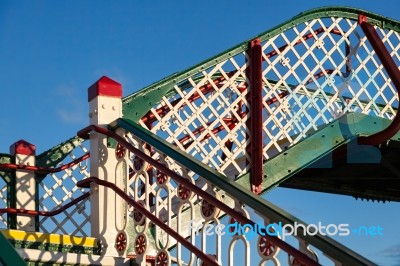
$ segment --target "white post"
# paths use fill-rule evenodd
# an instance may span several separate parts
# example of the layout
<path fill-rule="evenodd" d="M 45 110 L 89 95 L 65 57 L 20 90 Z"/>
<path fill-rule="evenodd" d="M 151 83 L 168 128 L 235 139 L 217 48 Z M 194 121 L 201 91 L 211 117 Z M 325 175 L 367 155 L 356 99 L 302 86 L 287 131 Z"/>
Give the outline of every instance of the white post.
<path fill-rule="evenodd" d="M 36 210 L 36 204 L 35 200 L 36 194 L 36 185 L 35 174 L 33 171 L 21 170 L 16 170 L 15 175 L 15 188 L 16 208 L 19 209 L 32 210 Z M 35 166 L 35 152 L 36 148 L 35 145 L 29 143 L 24 140 L 20 140 L 10 146 L 10 153 L 15 156 L 15 163 L 19 165 L 30 166 Z M 17 215 L 16 220 L 16 229 L 26 231 L 35 232 L 35 216 Z"/>
<path fill-rule="evenodd" d="M 92 236 L 98 238 L 102 246 L 102 255 L 111 256 L 119 256 L 123 254 L 116 249 L 116 242 L 117 234 L 121 232 L 120 226 L 122 217 L 117 212 L 125 203 L 115 192 L 105 187 L 91 184 L 91 230 Z M 107 77 L 103 76 L 88 89 L 89 112 L 90 124 L 105 127 L 109 124 L 122 116 L 122 86 L 116 82 Z M 118 175 L 119 163 L 115 153 L 115 149 L 107 146 L 107 136 L 98 133 L 92 132 L 90 136 L 90 172 L 91 176 L 97 177 L 102 180 L 105 180 L 114 184 L 120 184 L 116 177 Z"/>

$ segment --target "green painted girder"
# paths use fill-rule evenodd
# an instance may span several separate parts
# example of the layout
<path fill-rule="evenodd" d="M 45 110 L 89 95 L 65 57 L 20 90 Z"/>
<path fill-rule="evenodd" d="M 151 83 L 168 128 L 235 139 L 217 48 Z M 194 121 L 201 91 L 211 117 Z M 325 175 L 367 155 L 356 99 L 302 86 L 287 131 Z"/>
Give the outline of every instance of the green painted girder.
<path fill-rule="evenodd" d="M 7 207 L 11 208 L 15 208 L 16 207 L 15 176 L 15 171 L 0 171 L 0 177 L 6 182 L 7 186 Z M 0 164 L 14 164 L 15 162 L 15 157 L 14 155 L 4 154 L 0 154 Z M 7 214 L 7 227 L 10 228 L 16 228 L 16 215 L 14 214 Z"/>
<path fill-rule="evenodd" d="M 134 93 L 123 98 L 123 118 L 138 122 L 153 106 L 161 101 L 162 97 L 167 97 L 174 93 L 174 86 L 180 84 L 184 90 L 185 86 L 183 83 L 188 77 L 197 78 L 199 73 L 206 69 L 247 50 L 249 41 L 259 37 L 263 41 L 273 37 L 303 22 L 315 19 L 330 17 L 339 17 L 357 20 L 360 13 L 362 13 L 368 17 L 370 23 L 384 29 L 393 30 L 400 33 L 400 22 L 374 13 L 354 8 L 346 7 L 324 7 L 307 11 L 300 14 L 287 21 L 282 23 L 277 26 L 255 36 L 223 52 L 200 63 L 183 71 L 175 73 L 160 80 Z M 48 167 L 53 166 L 62 159 L 65 154 L 63 150 L 68 149 L 71 142 L 79 141 L 79 137 L 74 137 L 69 140 L 43 153 L 38 156 L 38 165 Z"/>
<path fill-rule="evenodd" d="M 0 245 L 1 249 L 0 256 L 0 264 L 10 266 L 18 266 L 27 265 L 25 261 L 22 259 L 18 253 L 11 244 L 4 236 L 1 232 L 0 234 Z"/>
<path fill-rule="evenodd" d="M 86 140 L 80 138 L 77 136 L 75 136 L 44 152 L 39 155 L 36 156 L 36 164 L 37 166 L 48 167 L 55 167 L 61 162 L 77 147 Z M 40 174 L 36 176 L 38 177 L 36 178 L 43 178 L 47 175 Z"/>
<path fill-rule="evenodd" d="M 174 92 L 174 86 L 180 84 L 189 77 L 196 75 L 206 69 L 224 61 L 234 56 L 247 50 L 249 41 L 258 38 L 264 41 L 282 33 L 289 29 L 307 21 L 322 18 L 338 17 L 356 20 L 361 13 L 368 17 L 369 23 L 383 29 L 393 30 L 400 33 L 400 22 L 374 13 L 359 9 L 347 7 L 323 7 L 304 12 L 277 26 L 255 36 L 215 56 L 181 72 L 175 73 L 136 92 L 128 96 L 123 99 L 123 117 L 134 121 L 138 121 L 144 115 L 157 103 L 165 96 L 166 98 Z"/>
<path fill-rule="evenodd" d="M 15 157 L 14 155 L 4 154 L 0 154 L 0 164 L 10 164 L 15 163 Z M 12 176 L 11 171 L 0 171 L 0 177 L 2 177 L 6 183 L 10 183 L 12 178 Z"/>
<path fill-rule="evenodd" d="M 170 157 L 184 167 L 196 173 L 218 188 L 226 192 L 239 201 L 253 209 L 255 211 L 270 218 L 271 222 L 286 224 L 307 224 L 289 213 L 269 202 L 262 197 L 254 194 L 247 188 L 228 178 L 214 169 L 204 164 L 196 159 L 192 156 L 185 153 L 153 133 L 132 121 L 120 118 L 110 125 L 114 128 L 118 126 L 128 131 L 138 138 L 154 147 L 156 149 Z M 365 258 L 334 240 L 328 237 L 324 236 L 318 234 L 314 236 L 306 235 L 301 232 L 298 235 L 304 240 L 317 248 L 329 256 L 340 261 L 345 265 L 375 265 L 374 263 Z M 355 119 L 355 116 L 350 116 L 350 118 Z M 343 125 L 344 129 L 348 127 Z"/>
<path fill-rule="evenodd" d="M 325 126 L 300 142 L 290 147 L 264 163 L 264 176 L 262 186 L 262 193 L 267 192 L 307 167 L 311 165 L 337 148 L 355 139 L 360 136 L 368 136 L 384 129 L 390 124 L 390 120 L 358 113 L 350 113 Z M 250 190 L 251 185 L 250 183 L 249 172 L 235 179 L 237 183 Z M 400 139 L 400 134 L 396 134 L 392 139 Z M 332 168 L 332 165 L 326 165 L 322 167 Z"/>

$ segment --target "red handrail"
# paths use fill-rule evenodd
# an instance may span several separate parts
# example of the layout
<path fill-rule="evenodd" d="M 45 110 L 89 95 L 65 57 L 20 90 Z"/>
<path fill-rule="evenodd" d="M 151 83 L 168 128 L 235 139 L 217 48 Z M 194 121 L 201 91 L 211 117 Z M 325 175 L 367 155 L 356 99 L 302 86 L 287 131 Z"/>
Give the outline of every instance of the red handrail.
<path fill-rule="evenodd" d="M 255 225 L 256 224 L 241 213 L 233 209 L 217 199 L 205 191 L 193 184 L 188 180 L 181 176 L 164 165 L 133 146 L 133 145 L 126 141 L 123 137 L 108 129 L 93 125 L 91 125 L 79 131 L 77 135 L 82 138 L 88 139 L 91 131 L 94 131 L 112 138 L 114 139 L 131 152 L 138 156 L 143 160 L 147 162 L 163 172 L 165 174 L 192 191 L 226 213 L 228 215 L 235 218 L 239 223 Z M 264 237 L 273 244 L 279 247 L 289 254 L 296 258 L 301 262 L 311 266 L 318 265 L 318 263 L 310 258 L 306 255 L 280 239 L 277 237 L 266 234 Z"/>
<path fill-rule="evenodd" d="M 47 174 L 52 173 L 56 173 L 66 169 L 70 168 L 79 163 L 89 158 L 91 153 L 87 153 L 82 156 L 76 159 L 69 163 L 56 168 L 52 168 L 36 166 L 23 165 L 15 164 L 0 164 L 0 169 L 7 170 L 25 170 L 32 171 L 40 173 L 45 173 Z"/>
<path fill-rule="evenodd" d="M 197 256 L 211 265 L 215 265 L 218 266 L 218 263 L 216 262 L 191 243 L 185 238 L 179 234 L 166 224 L 154 215 L 144 207 L 133 199 L 127 194 L 113 183 L 103 180 L 98 179 L 100 178 L 94 177 L 90 177 L 82 180 L 77 183 L 77 187 L 84 187 L 88 188 L 92 182 L 97 184 L 111 189 L 128 203 L 158 226 L 185 246 L 190 251 L 197 255 Z"/>
<path fill-rule="evenodd" d="M 58 214 L 74 205 L 79 202 L 89 197 L 90 196 L 90 192 L 86 192 L 77 198 L 66 204 L 60 207 L 55 210 L 49 211 L 42 211 L 30 210 L 11 208 L 0 208 L 0 213 L 17 214 L 22 214 L 36 216 L 53 216 Z"/>

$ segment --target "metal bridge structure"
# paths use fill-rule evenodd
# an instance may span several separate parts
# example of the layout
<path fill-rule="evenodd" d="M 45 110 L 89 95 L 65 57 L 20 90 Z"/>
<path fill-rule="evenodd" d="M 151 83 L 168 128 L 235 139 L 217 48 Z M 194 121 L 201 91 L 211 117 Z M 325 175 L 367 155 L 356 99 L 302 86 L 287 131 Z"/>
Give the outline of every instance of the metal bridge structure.
<path fill-rule="evenodd" d="M 0 154 L 0 262 L 4 265 L 279 265 L 375 265 L 373 262 L 318 231 L 284 210 L 267 201 L 263 196 L 277 187 L 323 192 L 381 201 L 400 201 L 400 170 L 397 162 L 400 154 L 400 117 L 398 113 L 400 82 L 400 22 L 372 13 L 351 8 L 331 7 L 308 11 L 187 70 L 174 74 L 123 98 L 121 84 L 107 77 L 102 77 L 88 88 L 89 126 L 78 131 L 76 136 L 40 154 L 36 154 L 36 146 L 22 139 L 11 146 L 9 154 Z M 279 228 L 298 224 L 298 235 L 284 237 Z M 225 234 L 208 234 L 211 228 L 221 229 Z"/>

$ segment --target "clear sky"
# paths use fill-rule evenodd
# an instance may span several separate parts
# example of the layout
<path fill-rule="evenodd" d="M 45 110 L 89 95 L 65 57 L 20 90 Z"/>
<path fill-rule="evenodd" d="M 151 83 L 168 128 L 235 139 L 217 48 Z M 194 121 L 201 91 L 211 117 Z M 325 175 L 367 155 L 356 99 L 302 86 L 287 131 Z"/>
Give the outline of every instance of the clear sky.
<path fill-rule="evenodd" d="M 292 17 L 305 10 L 328 5 L 349 5 L 371 11 L 396 19 L 400 19 L 398 0 L 369 1 L 365 0 L 341 1 L 313 0 L 245 1 L 79 1 L 12 1 L 0 0 L 0 60 L 1 102 L 0 153 L 8 153 L 10 144 L 20 139 L 24 139 L 36 145 L 39 153 L 75 135 L 76 131 L 87 125 L 87 88 L 104 74 L 123 84 L 124 95 L 128 95 L 147 85 L 175 72 L 180 71 L 231 47 Z M 346 223 L 357 225 L 382 225 L 385 235 L 379 238 L 353 237 L 338 240 L 381 265 L 400 265 L 400 230 L 396 221 L 400 220 L 399 203 L 367 203 L 348 197 L 281 189 L 277 189 L 265 197 L 307 222 Z"/>

